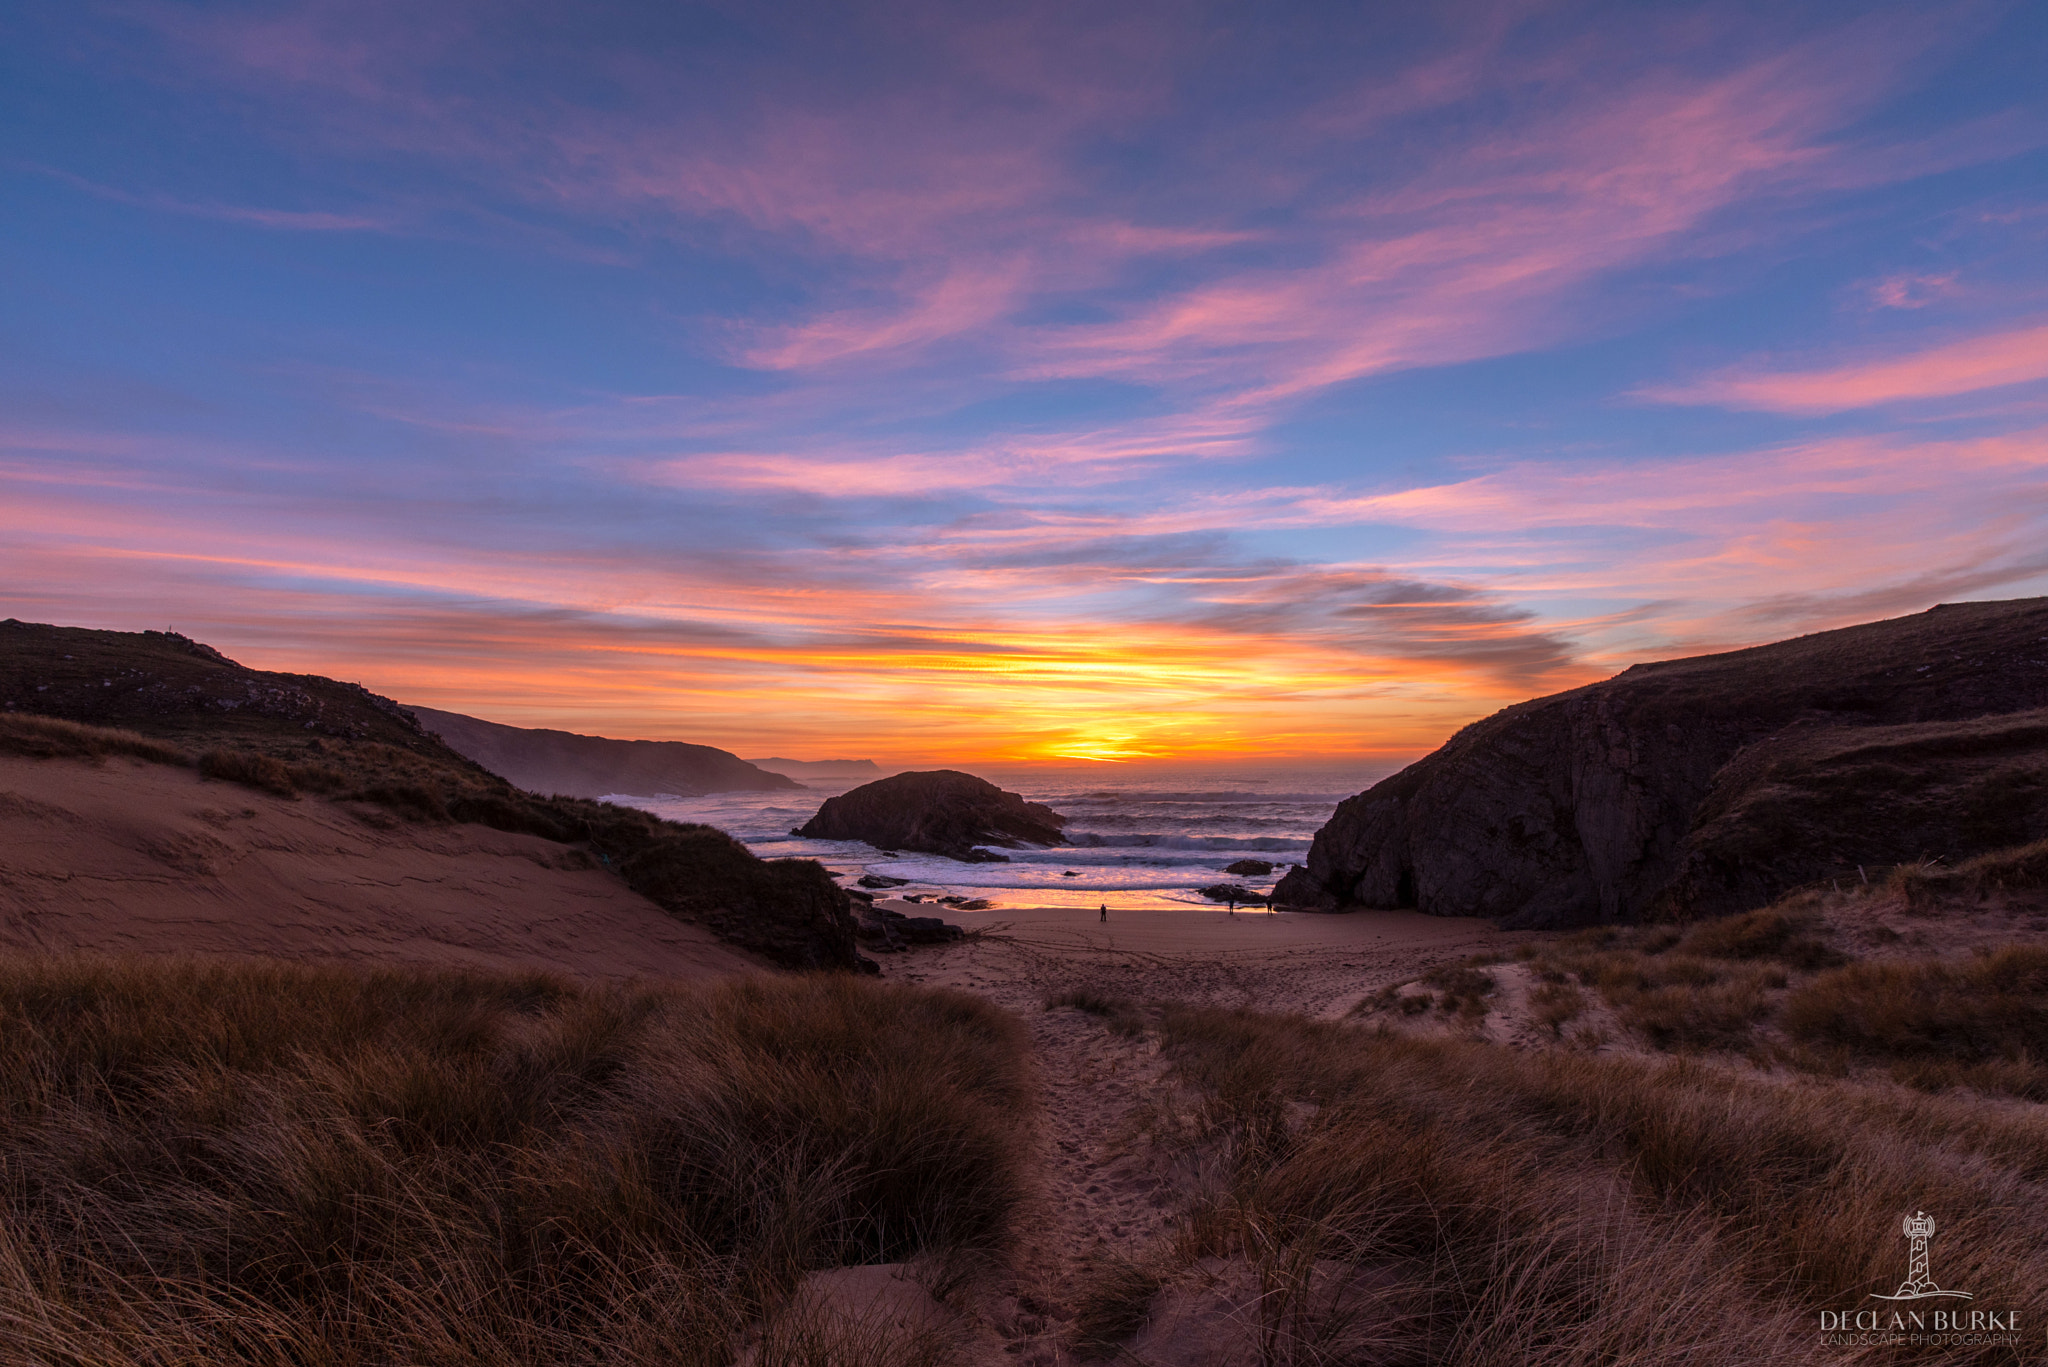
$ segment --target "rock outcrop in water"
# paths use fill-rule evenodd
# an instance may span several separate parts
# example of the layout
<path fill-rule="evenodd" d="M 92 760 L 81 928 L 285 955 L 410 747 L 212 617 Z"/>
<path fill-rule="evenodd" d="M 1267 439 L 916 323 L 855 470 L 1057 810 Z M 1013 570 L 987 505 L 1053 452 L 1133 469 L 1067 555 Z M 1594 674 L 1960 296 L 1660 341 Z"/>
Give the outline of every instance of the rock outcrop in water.
<path fill-rule="evenodd" d="M 1706 916 L 1757 907 L 1802 884 L 1929 857 L 1951 860 L 2048 835 L 2048 599 L 1963 604 L 1730 653 L 1636 666 L 1605 682 L 1520 704 L 1466 728 L 1435 753 L 1342 804 L 1274 894 L 1279 904 L 1320 909 L 1413 907 L 1433 914 L 1493 916 L 1516 928 L 1629 921 L 1665 911 Z"/>
<path fill-rule="evenodd" d="M 856 788 L 826 801 L 814 817 L 795 832 L 802 838 L 860 840 L 878 848 L 932 853 L 969 861 L 988 857 L 975 846 L 1059 845 L 1066 817 L 970 774 L 951 770 L 906 772 Z"/>

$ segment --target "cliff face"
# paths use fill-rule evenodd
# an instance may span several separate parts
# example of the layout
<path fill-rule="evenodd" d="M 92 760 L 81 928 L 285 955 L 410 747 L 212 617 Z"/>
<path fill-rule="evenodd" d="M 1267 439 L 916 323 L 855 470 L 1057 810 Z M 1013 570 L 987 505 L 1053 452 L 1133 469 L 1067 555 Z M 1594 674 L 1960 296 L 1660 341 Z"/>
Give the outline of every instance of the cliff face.
<path fill-rule="evenodd" d="M 919 851 L 968 859 L 975 845 L 1061 844 L 1065 817 L 1040 804 L 1031 803 L 984 780 L 959 771 L 941 770 L 903 773 L 862 786 L 826 801 L 816 815 L 796 833 L 804 838 L 862 840 L 878 848 Z"/>
<path fill-rule="evenodd" d="M 1805 882 L 1929 856 L 1955 858 L 2048 834 L 2048 599 L 1941 606 L 1926 613 L 1725 654 L 1637 666 L 1606 682 L 1515 706 L 1464 729 L 1440 750 L 1343 804 L 1275 894 L 1282 904 L 1319 908 L 1410 907 L 1437 914 L 1493 916 L 1519 928 L 1634 920 L 1664 909 L 1699 915 L 1747 909 Z"/>
<path fill-rule="evenodd" d="M 610 739 L 547 729 L 519 728 L 428 708 L 407 709 L 457 752 L 529 791 L 587 797 L 619 794 L 692 796 L 729 791 L 800 790 L 803 785 L 782 774 L 764 771 L 728 752 L 712 747 L 682 742 Z"/>

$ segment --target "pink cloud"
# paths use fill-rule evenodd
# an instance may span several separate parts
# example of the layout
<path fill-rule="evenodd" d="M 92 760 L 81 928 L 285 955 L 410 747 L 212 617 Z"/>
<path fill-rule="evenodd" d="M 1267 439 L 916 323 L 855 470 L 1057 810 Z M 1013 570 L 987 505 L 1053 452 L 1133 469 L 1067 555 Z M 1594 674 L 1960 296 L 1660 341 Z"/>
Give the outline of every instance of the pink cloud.
<path fill-rule="evenodd" d="M 745 364 L 796 374 L 934 364 L 964 343 L 1016 378 L 1103 376 L 1155 385 L 1215 412 L 1234 405 L 1249 430 L 1312 391 L 1401 367 L 1460 362 L 1551 342 L 1585 322 L 1570 298 L 1594 277 L 1684 247 L 1733 205 L 1886 174 L 1884 154 L 1829 142 L 1927 35 L 1866 24 L 1715 71 L 1646 65 L 1641 52 L 1670 40 L 1655 21 L 1509 56 L 1504 40 L 1527 13 L 1517 5 L 1483 7 L 1451 42 L 1349 95 L 1252 115 L 1246 127 L 1191 143 L 1149 216 L 1142 197 L 1101 194 L 1076 149 L 1169 108 L 1188 27 L 1053 10 L 930 23 L 916 38 L 935 60 L 893 85 L 855 90 L 781 77 L 758 88 L 720 86 L 717 119 L 653 65 L 613 64 L 619 107 L 533 108 L 436 95 L 429 66 L 460 59 L 476 14 L 454 8 L 426 27 L 412 12 L 322 4 L 265 21 L 163 11 L 163 28 L 253 82 L 325 93 L 309 114 L 342 136 L 455 163 L 496 187 L 588 217 L 698 236 L 730 222 L 806 245 L 839 266 L 796 322 L 715 329 Z M 1438 109 L 1484 92 L 1506 113 L 1455 125 L 1421 169 L 1337 201 L 1297 167 L 1357 153 L 1355 141 L 1417 111 Z M 1149 267 L 1255 243 L 1261 264 L 1207 269 L 1166 285 L 1120 294 Z M 1028 322 L 1032 303 L 1102 292 L 1098 322 Z M 1191 181 L 1202 185 L 1203 222 L 1177 210 Z M 1590 67 L 1616 73 L 1597 87 L 1577 78 Z"/>
<path fill-rule="evenodd" d="M 1735 371 L 1683 385 L 1638 390 L 1639 397 L 1675 404 L 1702 404 L 1794 414 L 1819 414 L 1907 401 L 1941 398 L 2048 379 L 2048 326 L 2035 326 L 1975 337 L 1903 355 L 1827 369 L 1799 371 Z"/>
<path fill-rule="evenodd" d="M 1177 386 L 1229 386 L 1235 404 L 1260 408 L 1353 379 L 1405 367 L 1462 361 L 1543 344 L 1580 321 L 1564 302 L 1593 278 L 1674 248 L 1737 203 L 1795 191 L 1820 168 L 1846 155 L 1825 140 L 1864 99 L 1856 81 L 1877 58 L 1861 50 L 1829 59 L 1810 49 L 1771 57 L 1712 78 L 1659 73 L 1655 79 L 1532 113 L 1514 128 L 1446 149 L 1432 168 L 1406 184 L 1366 194 L 1297 228 L 1300 263 L 1212 277 L 1099 324 L 1040 330 L 1020 340 L 1021 375 L 1112 375 Z"/>
<path fill-rule="evenodd" d="M 1018 258 L 981 265 L 958 264 L 898 306 L 880 310 L 847 310 L 820 315 L 796 327 L 765 332 L 742 356 L 746 364 L 767 369 L 808 369 L 868 354 L 922 346 L 986 326 L 1007 312 L 1016 302 L 1024 282 L 1027 265 Z"/>
<path fill-rule="evenodd" d="M 1894 309 L 1917 309 L 1925 307 L 1956 291 L 1957 272 L 1940 275 L 1918 274 L 1898 274 L 1873 282 L 1866 287 L 1867 296 L 1875 306 Z"/>

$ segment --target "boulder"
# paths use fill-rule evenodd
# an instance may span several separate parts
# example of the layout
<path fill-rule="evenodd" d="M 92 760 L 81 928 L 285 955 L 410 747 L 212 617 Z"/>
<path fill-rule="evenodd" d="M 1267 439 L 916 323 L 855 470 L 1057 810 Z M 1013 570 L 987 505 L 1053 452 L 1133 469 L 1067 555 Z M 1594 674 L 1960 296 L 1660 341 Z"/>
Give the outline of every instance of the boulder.
<path fill-rule="evenodd" d="M 1238 860 L 1226 866 L 1224 872 L 1241 877 L 1248 876 L 1267 876 L 1273 872 L 1275 865 L 1267 861 L 1247 858 Z"/>
<path fill-rule="evenodd" d="M 969 774 L 950 770 L 900 773 L 826 800 L 815 816 L 795 833 L 807 839 L 860 840 L 877 847 L 937 854 L 969 862 L 1001 861 L 1007 857 L 976 846 L 1058 845 L 1066 817 Z"/>
<path fill-rule="evenodd" d="M 1232 884 L 1217 884 L 1200 889 L 1200 894 L 1204 897 L 1216 902 L 1233 902 L 1251 904 L 1262 903 L 1268 900 L 1266 895 L 1240 885 Z"/>
<path fill-rule="evenodd" d="M 1726 914 L 1761 906 L 1796 887 L 1931 856 L 1952 860 L 2048 836 L 2048 599 L 1943 605 L 1924 613 L 1717 655 L 1634 666 L 1610 680 L 1512 707 L 1463 729 L 1438 751 L 1343 804 L 1316 836 L 1306 863 L 1282 879 L 1274 900 L 1307 909 L 1410 908 L 1443 915 L 1484 915 L 1520 929 Z"/>
<path fill-rule="evenodd" d="M 876 952 L 885 953 L 900 952 L 909 945 L 947 943 L 964 938 L 965 931 L 937 917 L 910 916 L 892 909 L 868 905 L 855 907 L 855 933 L 865 945 Z"/>

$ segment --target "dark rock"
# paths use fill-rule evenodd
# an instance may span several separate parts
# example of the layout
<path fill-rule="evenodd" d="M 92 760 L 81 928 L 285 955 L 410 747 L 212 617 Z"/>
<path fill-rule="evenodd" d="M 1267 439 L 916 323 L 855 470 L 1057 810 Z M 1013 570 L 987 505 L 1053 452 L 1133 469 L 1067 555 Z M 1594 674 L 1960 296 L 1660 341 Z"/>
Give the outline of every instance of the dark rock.
<path fill-rule="evenodd" d="M 863 907 L 858 909 L 856 934 L 878 952 L 899 952 L 909 945 L 953 942 L 964 937 L 965 931 L 936 917 L 913 917 L 887 908 Z"/>
<path fill-rule="evenodd" d="M 895 878 L 874 874 L 863 874 L 857 881 L 861 887 L 873 889 L 883 889 L 907 886 L 911 880 Z"/>
<path fill-rule="evenodd" d="M 1250 904 L 1262 903 L 1267 900 L 1266 895 L 1242 886 L 1233 884 L 1218 884 L 1199 889 L 1203 897 L 1219 902 L 1234 902 Z"/>
<path fill-rule="evenodd" d="M 728 941 L 756 952 L 783 967 L 859 969 L 850 899 L 821 865 L 809 860 L 762 861 L 729 835 L 707 826 L 672 823 L 653 818 L 641 845 L 617 861 L 618 870 L 628 884 L 666 909 L 702 923 Z"/>
<path fill-rule="evenodd" d="M 808 839 L 862 840 L 874 846 L 939 854 L 969 862 L 1002 861 L 1006 857 L 974 847 L 983 844 L 1005 846 L 1061 844 L 1066 817 L 975 777 L 955 770 L 901 773 L 829 799 L 796 834 Z"/>
<path fill-rule="evenodd" d="M 1239 876 L 1266 876 L 1273 872 L 1275 865 L 1266 861 L 1248 858 L 1238 860 L 1225 867 L 1224 872 Z"/>
<path fill-rule="evenodd" d="M 964 852 L 954 856 L 962 862 L 977 863 L 1000 862 L 1012 862 L 1009 856 L 981 848 L 971 848 Z"/>
<path fill-rule="evenodd" d="M 971 898 L 956 903 L 957 909 L 965 911 L 976 911 L 989 909 L 992 904 L 989 900 L 980 898 Z"/>
<path fill-rule="evenodd" d="M 1077 871 L 1069 869 L 1062 872 L 1061 876 L 1067 878 L 1081 877 L 1081 874 Z"/>
<path fill-rule="evenodd" d="M 912 943 L 944 943 L 961 939 L 965 935 L 962 929 L 936 917 L 905 917 L 898 925 L 899 934 Z"/>
<path fill-rule="evenodd" d="M 2048 599 L 1962 604 L 1726 654 L 1635 666 L 1608 681 L 1512 707 L 1462 730 L 1437 752 L 1342 804 L 1316 837 L 1306 864 L 1282 880 L 1275 899 L 1302 908 L 1411 907 L 1436 914 L 1493 916 L 1516 928 L 1631 921 L 1662 914 L 1709 916 L 1755 908 L 1807 883 L 1933 855 L 1951 860 L 2048 836 Z"/>

